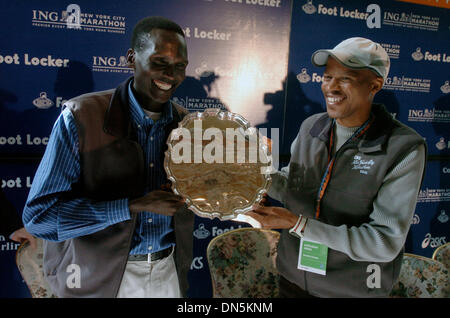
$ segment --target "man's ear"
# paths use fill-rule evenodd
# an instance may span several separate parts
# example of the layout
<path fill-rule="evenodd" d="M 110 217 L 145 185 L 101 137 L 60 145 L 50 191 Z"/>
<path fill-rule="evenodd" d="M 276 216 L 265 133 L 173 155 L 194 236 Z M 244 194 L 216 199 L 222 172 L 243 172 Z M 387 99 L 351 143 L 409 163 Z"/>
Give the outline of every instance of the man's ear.
<path fill-rule="evenodd" d="M 134 70 L 135 60 L 135 51 L 131 48 L 129 48 L 126 55 L 128 67 L 133 68 Z"/>
<path fill-rule="evenodd" d="M 376 77 L 372 79 L 372 81 L 371 92 L 373 96 L 379 91 L 381 90 L 383 86 L 384 80 L 382 77 Z"/>

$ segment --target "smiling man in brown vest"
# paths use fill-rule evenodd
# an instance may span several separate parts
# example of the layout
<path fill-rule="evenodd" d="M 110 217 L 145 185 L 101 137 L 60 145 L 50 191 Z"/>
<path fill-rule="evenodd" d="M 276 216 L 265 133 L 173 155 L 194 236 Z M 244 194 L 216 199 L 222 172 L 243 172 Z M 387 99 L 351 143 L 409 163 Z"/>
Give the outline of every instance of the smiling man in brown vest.
<path fill-rule="evenodd" d="M 171 102 L 170 98 L 185 76 L 185 70 L 188 63 L 186 43 L 182 29 L 172 21 L 159 17 L 148 17 L 138 22 L 133 31 L 131 46 L 127 53 L 128 64 L 134 71 L 134 75 L 115 89 L 81 95 L 66 102 L 64 110 L 55 124 L 44 156 L 36 173 L 23 214 L 24 223 L 29 232 L 45 240 L 44 270 L 49 285 L 58 297 L 185 297 L 188 286 L 187 275 L 192 260 L 192 233 L 194 216 L 185 206 L 181 197 L 160 189 L 167 181 L 163 165 L 167 137 L 188 111 Z"/>
<path fill-rule="evenodd" d="M 283 229 L 278 248 L 277 266 L 281 275 L 280 292 L 282 297 L 387 297 L 399 275 L 402 260 L 404 245 L 413 215 L 426 161 L 426 146 L 422 137 L 413 130 L 392 118 L 383 105 L 373 103 L 374 95 L 381 90 L 389 71 L 390 63 L 388 55 L 379 44 L 365 38 L 349 38 L 338 44 L 333 50 L 317 50 L 312 57 L 313 65 L 325 67 L 322 89 L 326 104 L 327 112 L 314 115 L 304 121 L 291 147 L 291 159 L 289 165 L 274 175 L 269 195 L 283 203 L 285 207 L 256 207 L 248 214 L 260 222 L 264 228 Z"/>

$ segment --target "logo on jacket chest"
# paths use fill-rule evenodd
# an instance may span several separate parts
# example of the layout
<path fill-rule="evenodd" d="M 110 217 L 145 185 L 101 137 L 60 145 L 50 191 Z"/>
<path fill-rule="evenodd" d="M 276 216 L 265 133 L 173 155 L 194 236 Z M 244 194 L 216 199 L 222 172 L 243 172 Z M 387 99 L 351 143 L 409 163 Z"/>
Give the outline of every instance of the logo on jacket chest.
<path fill-rule="evenodd" d="M 353 157 L 352 166 L 352 170 L 358 170 L 360 174 L 362 174 L 367 175 L 369 171 L 370 171 L 375 163 L 376 162 L 372 159 L 365 159 L 360 156 L 361 155 L 356 155 Z"/>

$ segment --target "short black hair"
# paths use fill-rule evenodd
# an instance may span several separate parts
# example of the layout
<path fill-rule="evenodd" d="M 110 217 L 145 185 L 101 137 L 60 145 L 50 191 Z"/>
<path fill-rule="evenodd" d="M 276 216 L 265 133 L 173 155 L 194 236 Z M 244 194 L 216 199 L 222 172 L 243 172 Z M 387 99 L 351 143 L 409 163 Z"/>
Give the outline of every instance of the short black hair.
<path fill-rule="evenodd" d="M 150 33 L 154 29 L 162 29 L 166 30 L 173 31 L 185 37 L 184 31 L 182 29 L 178 24 L 166 18 L 158 16 L 151 16 L 142 19 L 136 24 L 133 30 L 131 41 L 131 48 L 137 50 L 140 46 L 140 36 L 144 33 Z"/>

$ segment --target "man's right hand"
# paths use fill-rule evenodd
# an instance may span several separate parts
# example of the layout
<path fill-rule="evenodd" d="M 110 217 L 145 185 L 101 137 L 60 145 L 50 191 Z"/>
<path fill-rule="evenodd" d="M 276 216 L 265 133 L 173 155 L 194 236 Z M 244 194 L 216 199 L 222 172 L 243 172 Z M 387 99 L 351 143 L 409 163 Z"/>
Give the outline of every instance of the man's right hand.
<path fill-rule="evenodd" d="M 144 211 L 152 212 L 164 215 L 171 216 L 184 205 L 184 200 L 182 197 L 171 192 L 160 190 L 156 190 L 146 194 L 145 196 L 132 200 L 129 204 L 129 208 L 131 213 L 136 213 Z"/>
<path fill-rule="evenodd" d="M 11 234 L 11 240 L 21 243 L 22 243 L 26 240 L 28 240 L 29 241 L 32 248 L 34 251 L 37 247 L 37 243 L 36 238 L 29 233 L 28 233 L 24 227 L 23 227 L 13 232 L 15 233 Z"/>

